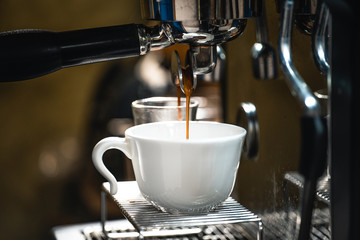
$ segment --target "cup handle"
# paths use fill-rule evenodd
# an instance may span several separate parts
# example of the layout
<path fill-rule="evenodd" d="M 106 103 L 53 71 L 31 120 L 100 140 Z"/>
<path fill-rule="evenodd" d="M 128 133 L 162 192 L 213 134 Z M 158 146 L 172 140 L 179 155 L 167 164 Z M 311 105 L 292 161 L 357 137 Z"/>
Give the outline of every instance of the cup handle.
<path fill-rule="evenodd" d="M 92 153 L 93 164 L 98 171 L 105 179 L 109 181 L 110 185 L 110 192 L 113 196 L 117 193 L 117 181 L 113 174 L 108 170 L 104 164 L 103 159 L 103 155 L 107 150 L 112 149 L 117 149 L 123 152 L 127 157 L 131 159 L 130 149 L 128 141 L 124 138 L 116 137 L 107 137 L 98 142 L 95 146 Z"/>

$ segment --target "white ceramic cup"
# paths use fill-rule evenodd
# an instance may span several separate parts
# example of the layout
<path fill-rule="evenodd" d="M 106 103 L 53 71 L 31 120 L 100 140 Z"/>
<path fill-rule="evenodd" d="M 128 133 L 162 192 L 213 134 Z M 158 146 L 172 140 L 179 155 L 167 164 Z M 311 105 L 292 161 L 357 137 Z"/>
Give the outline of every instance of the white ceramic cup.
<path fill-rule="evenodd" d="M 105 166 L 102 159 L 103 153 L 109 149 L 118 149 L 131 159 L 137 183 L 141 192 L 145 199 L 164 212 L 177 213 L 193 213 L 206 212 L 211 210 L 228 198 L 232 191 L 236 177 L 246 130 L 234 125 L 212 122 L 190 121 L 190 139 L 186 139 L 186 129 L 185 122 L 175 121 L 161 122 L 148 123 L 131 127 L 125 131 L 125 138 L 115 137 L 109 137 L 102 140 L 93 148 L 93 162 L 98 171 L 109 181 L 111 194 L 117 194 L 117 181 Z"/>

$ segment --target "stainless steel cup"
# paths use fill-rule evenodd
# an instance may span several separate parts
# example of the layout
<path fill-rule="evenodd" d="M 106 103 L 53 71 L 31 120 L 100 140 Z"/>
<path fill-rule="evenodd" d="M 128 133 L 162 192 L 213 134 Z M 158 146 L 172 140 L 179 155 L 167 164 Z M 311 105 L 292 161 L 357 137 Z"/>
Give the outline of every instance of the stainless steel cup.
<path fill-rule="evenodd" d="M 138 125 L 146 123 L 164 121 L 177 121 L 175 120 L 186 121 L 186 102 L 185 98 L 181 98 L 181 103 L 178 107 L 178 101 L 177 97 L 153 97 L 132 101 L 132 109 L 134 120 L 134 124 Z M 191 99 L 190 103 L 189 120 L 196 120 L 196 114 L 199 104 L 196 100 Z"/>

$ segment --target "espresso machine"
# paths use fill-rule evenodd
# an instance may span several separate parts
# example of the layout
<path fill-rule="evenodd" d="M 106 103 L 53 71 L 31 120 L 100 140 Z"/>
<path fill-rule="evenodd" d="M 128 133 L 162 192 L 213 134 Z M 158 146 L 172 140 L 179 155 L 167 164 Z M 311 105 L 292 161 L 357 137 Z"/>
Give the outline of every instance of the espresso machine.
<path fill-rule="evenodd" d="M 357 55 L 359 51 L 356 43 L 359 39 L 358 32 L 359 25 L 356 20 L 357 7 L 354 0 L 276 0 L 279 21 L 278 46 L 279 66 L 291 93 L 298 102 L 302 110 L 300 122 L 301 142 L 299 161 L 299 175 L 291 175 L 283 181 L 288 185 L 295 184 L 300 190 L 299 211 L 296 211 L 294 231 L 281 235 L 285 239 L 356 239 L 358 221 L 359 183 L 358 175 L 359 167 L 356 148 L 358 141 L 356 137 L 358 132 L 356 107 L 360 99 L 356 95 L 357 85 L 354 74 L 359 61 Z M 0 33 L 0 42 L 1 82 L 19 81 L 34 78 L 68 67 L 117 59 L 140 56 L 178 44 L 188 44 L 191 57 L 192 70 L 199 80 L 210 76 L 216 67 L 219 52 L 217 46 L 235 39 L 245 31 L 248 18 L 256 18 L 256 43 L 251 50 L 253 62 L 253 75 L 260 80 L 269 80 L 278 75 L 276 53 L 268 42 L 265 5 L 270 1 L 252 0 L 222 1 L 167 1 L 142 1 L 141 3 L 143 18 L 153 21 L 151 25 L 130 24 L 117 26 L 61 32 L 54 32 L 42 30 L 18 30 Z M 292 58 L 292 31 L 296 28 L 311 38 L 315 62 L 321 73 L 326 76 L 328 88 L 327 118 L 323 117 L 324 106 L 320 105 L 319 101 L 295 67 Z M 198 229 L 188 229 L 189 236 L 199 236 L 206 238 L 206 231 L 214 232 L 221 231 L 223 236 L 234 231 L 233 239 L 252 239 L 249 233 L 255 233 L 256 238 L 272 239 L 282 238 L 272 232 L 280 232 L 288 227 L 267 227 L 265 219 L 273 219 L 271 215 L 256 215 L 246 211 L 254 220 L 256 226 L 249 226 L 250 231 L 246 231 L 241 225 L 234 227 L 227 225 L 222 229 L 208 227 L 199 235 Z M 331 191 L 328 204 L 330 210 L 327 214 L 328 226 L 324 234 L 315 234 L 314 219 L 317 212 L 314 205 L 318 198 L 318 183 L 328 165 L 330 176 L 326 191 Z M 258 149 L 256 119 L 256 112 L 250 103 L 241 104 L 241 109 L 245 114 L 249 135 L 246 145 L 249 158 L 256 157 Z M 89 239 L 105 237 L 91 230 L 93 226 L 85 225 L 54 228 L 55 238 L 73 231 L 79 231 Z M 124 230 L 129 238 L 139 238 L 138 234 L 126 223 L 131 230 Z M 279 218 L 288 219 L 290 213 L 286 213 Z M 105 231 L 96 225 L 97 232 Z M 239 125 L 244 123 L 239 117 Z M 246 232 L 242 236 L 239 232 Z"/>

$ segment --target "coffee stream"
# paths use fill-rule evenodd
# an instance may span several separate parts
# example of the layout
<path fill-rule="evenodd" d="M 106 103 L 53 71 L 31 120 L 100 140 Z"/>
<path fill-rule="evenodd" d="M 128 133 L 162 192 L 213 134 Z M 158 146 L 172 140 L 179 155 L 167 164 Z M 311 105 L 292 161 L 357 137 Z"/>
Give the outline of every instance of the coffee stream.
<path fill-rule="evenodd" d="M 183 76 L 184 90 L 186 98 L 186 139 L 189 139 L 189 130 L 190 112 L 190 97 L 193 92 L 194 88 L 193 87 L 193 75 L 191 70 L 189 66 L 185 67 L 187 68 L 182 68 Z M 177 90 L 177 94 L 178 112 L 178 118 L 179 122 L 182 118 L 180 105 L 181 107 L 181 91 L 180 84 L 176 84 Z"/>
<path fill-rule="evenodd" d="M 189 139 L 189 126 L 190 116 L 189 118 L 190 112 L 190 97 L 193 92 L 194 88 L 193 87 L 193 77 L 192 70 L 190 66 L 188 66 L 184 69 L 182 69 L 183 71 L 183 80 L 184 90 L 186 98 L 186 139 Z"/>
<path fill-rule="evenodd" d="M 179 79 L 178 77 L 176 83 L 177 93 L 177 97 L 178 113 L 178 121 L 181 121 L 182 119 L 182 115 L 180 105 L 181 107 L 181 91 L 182 93 L 180 85 Z"/>
<path fill-rule="evenodd" d="M 189 131 L 190 111 L 190 97 L 192 94 L 194 90 L 194 77 L 191 66 L 190 61 L 187 61 L 186 65 L 185 67 L 181 66 L 182 75 L 183 81 L 183 90 L 185 94 L 186 98 L 186 139 L 189 139 Z M 176 81 L 177 94 L 178 112 L 178 118 L 179 122 L 182 118 L 180 105 L 181 107 L 181 92 L 180 81 L 179 76 Z M 185 60 L 188 60 L 189 56 L 187 52 L 187 59 Z"/>

